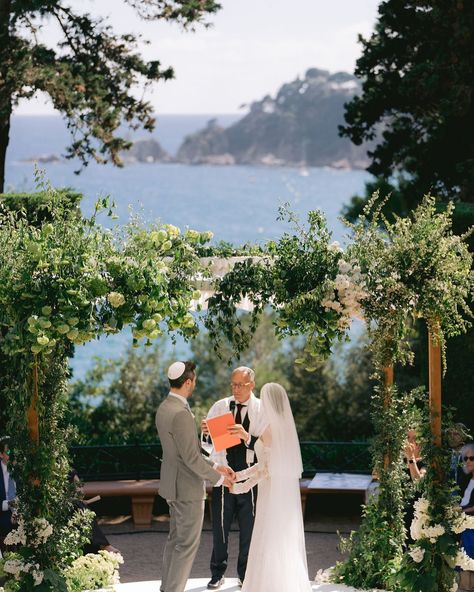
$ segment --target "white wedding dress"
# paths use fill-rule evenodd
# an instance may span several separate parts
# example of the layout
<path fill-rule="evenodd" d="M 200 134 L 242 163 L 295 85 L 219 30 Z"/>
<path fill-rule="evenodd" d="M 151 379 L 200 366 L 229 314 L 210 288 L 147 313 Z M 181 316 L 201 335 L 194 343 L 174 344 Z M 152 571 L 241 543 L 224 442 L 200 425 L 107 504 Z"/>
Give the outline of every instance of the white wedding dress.
<path fill-rule="evenodd" d="M 234 483 L 233 493 L 245 493 L 258 482 L 258 491 L 255 520 L 244 582 L 241 592 L 311 592 L 308 574 L 299 483 L 298 477 L 294 474 L 272 474 L 272 447 L 266 447 L 260 438 L 255 445 L 255 451 L 259 462 L 250 468 L 237 473 L 238 482 L 247 479 L 244 483 Z"/>

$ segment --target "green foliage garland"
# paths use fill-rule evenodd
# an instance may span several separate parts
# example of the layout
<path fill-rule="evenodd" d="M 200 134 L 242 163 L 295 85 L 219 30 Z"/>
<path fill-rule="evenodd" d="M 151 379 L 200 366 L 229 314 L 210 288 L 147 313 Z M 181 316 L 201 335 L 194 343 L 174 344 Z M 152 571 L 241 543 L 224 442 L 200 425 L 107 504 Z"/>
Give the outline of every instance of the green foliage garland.
<path fill-rule="evenodd" d="M 276 242 L 272 241 L 262 248 L 261 256 L 247 259 L 235 264 L 234 268 L 218 281 L 215 294 L 210 300 L 205 323 L 218 352 L 223 335 L 233 346 L 233 352 L 236 356 L 247 347 L 265 308 L 270 307 L 274 310 L 276 333 L 281 337 L 304 334 L 307 340 L 304 355 L 295 361 L 306 365 L 308 370 L 314 370 L 317 359 L 329 357 L 333 341 L 346 339 L 347 324 L 345 320 L 343 307 L 338 303 L 336 310 L 324 304 L 325 299 L 330 304 L 330 295 L 334 295 L 334 283 L 340 271 L 340 264 L 343 259 L 342 251 L 337 243 L 329 244 L 331 235 L 327 228 L 325 218 L 321 212 L 313 211 L 308 214 L 308 228 L 300 227 L 295 217 L 284 208 L 280 209 L 280 217 L 286 217 L 296 225 L 297 234 L 293 235 L 286 233 Z M 250 326 L 243 324 L 237 312 L 237 306 L 242 298 L 247 298 L 253 306 L 250 315 Z"/>
<path fill-rule="evenodd" d="M 117 333 L 124 325 L 131 325 L 135 344 L 144 338 L 147 344 L 161 335 L 178 331 L 186 337 L 196 335 L 197 328 L 190 310 L 193 300 L 199 296 L 191 282 L 201 268 L 195 248 L 209 240 L 210 234 L 190 230 L 183 233 L 172 225 L 150 224 L 145 228 L 136 220 L 110 231 L 99 225 L 96 219 L 102 209 L 113 215 L 108 199 L 99 201 L 94 216 L 88 219 L 72 216 L 56 191 L 45 187 L 47 214 L 32 225 L 23 211 L 11 211 L 0 201 L 0 349 L 7 364 L 7 380 L 2 381 L 2 399 L 9 402 L 9 429 L 16 461 L 13 471 L 17 482 L 19 499 L 18 514 L 22 529 L 22 546 L 17 561 L 7 560 L 2 567 L 6 570 L 19 567 L 5 585 L 6 590 L 26 592 L 30 590 L 59 592 L 67 590 L 63 571 L 79 556 L 87 520 L 75 520 L 67 484 L 69 430 L 63 423 L 67 391 L 68 367 L 67 360 L 74 348 L 104 333 Z M 36 436 L 36 416 L 40 435 Z M 32 419 L 27 426 L 27 413 Z M 32 574 L 29 565 L 36 565 Z"/>
<path fill-rule="evenodd" d="M 374 588 L 391 589 L 390 581 L 402 561 L 405 537 L 404 514 L 410 490 L 404 469 L 403 452 L 407 431 L 411 425 L 416 402 L 421 396 L 421 391 L 415 390 L 409 393 L 399 393 L 395 387 L 376 387 L 372 399 L 372 417 L 376 435 L 372 443 L 372 452 L 374 471 L 379 477 L 379 488 L 377 493 L 364 508 L 362 525 L 357 533 L 353 532 L 348 539 L 342 541 L 341 549 L 348 554 L 347 560 L 337 564 L 335 571 L 336 578 L 349 585 L 366 589 Z"/>
<path fill-rule="evenodd" d="M 466 243 L 467 234 L 460 236 L 454 235 L 451 229 L 451 218 L 454 207 L 451 203 L 444 212 L 437 211 L 434 198 L 428 194 L 408 218 L 395 218 L 395 222 L 389 222 L 381 213 L 384 201 L 375 193 L 358 222 L 350 226 L 355 234 L 349 249 L 351 256 L 358 261 L 365 279 L 366 296 L 362 302 L 374 353 L 374 361 L 379 368 L 398 362 L 405 363 L 412 360 L 409 342 L 410 323 L 417 318 L 424 318 L 432 335 L 441 345 L 445 361 L 446 339 L 464 333 L 471 324 L 468 318 L 473 316 L 468 305 L 473 293 L 472 255 Z"/>

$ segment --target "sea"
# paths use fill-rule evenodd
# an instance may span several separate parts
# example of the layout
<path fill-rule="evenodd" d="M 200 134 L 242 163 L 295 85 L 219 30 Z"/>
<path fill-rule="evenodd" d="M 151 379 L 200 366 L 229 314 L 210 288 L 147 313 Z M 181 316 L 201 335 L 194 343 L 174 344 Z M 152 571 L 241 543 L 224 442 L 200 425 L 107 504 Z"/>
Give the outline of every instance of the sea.
<path fill-rule="evenodd" d="M 372 178 L 365 171 L 324 168 L 303 168 L 247 166 L 220 166 L 171 164 L 129 164 L 122 168 L 91 163 L 78 174 L 79 162 L 63 160 L 59 162 L 38 164 L 47 180 L 55 187 L 71 187 L 83 193 L 82 209 L 85 215 L 92 214 L 97 198 L 108 195 L 115 201 L 120 222 L 126 223 L 132 213 L 138 214 L 145 220 L 156 220 L 173 224 L 183 229 L 210 230 L 214 233 L 214 241 L 225 241 L 238 245 L 248 242 L 262 244 L 271 239 L 277 239 L 285 232 L 292 230 L 291 226 L 277 219 L 279 206 L 285 204 L 304 221 L 309 211 L 319 208 L 324 214 L 334 239 L 344 244 L 347 232 L 340 218 L 341 209 L 353 195 L 364 193 L 365 183 Z M 13 117 L 6 166 L 6 191 L 21 192 L 35 190 L 35 158 L 48 155 L 62 156 L 71 137 L 61 116 L 17 116 Z M 231 125 L 240 115 L 201 115 L 162 115 L 157 118 L 157 125 L 152 135 L 167 152 L 174 155 L 185 137 L 203 128 L 211 118 L 225 126 Z M 74 379 L 82 379 L 92 367 L 96 358 L 122 358 L 131 344 L 130 331 L 124 331 L 120 335 L 105 337 L 77 348 L 71 363 Z M 169 343 L 170 356 L 179 358 L 186 354 L 188 346 L 179 339 L 175 345 Z M 124 134 L 131 139 L 150 138 L 149 133 Z"/>

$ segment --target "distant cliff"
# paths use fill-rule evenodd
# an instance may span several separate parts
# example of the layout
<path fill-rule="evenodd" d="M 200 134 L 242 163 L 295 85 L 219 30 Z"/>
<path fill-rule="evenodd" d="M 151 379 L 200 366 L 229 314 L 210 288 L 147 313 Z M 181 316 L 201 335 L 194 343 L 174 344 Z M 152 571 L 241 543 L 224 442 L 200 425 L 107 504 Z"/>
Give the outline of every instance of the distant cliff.
<path fill-rule="evenodd" d="M 338 125 L 343 123 L 344 104 L 361 91 L 359 81 L 353 76 L 344 72 L 331 74 L 327 71 L 313 68 L 306 72 L 305 77 L 283 85 L 274 99 L 269 96 L 251 104 L 248 114 L 227 129 L 220 126 L 212 119 L 205 129 L 186 137 L 178 151 L 176 160 L 186 163 L 289 165 L 294 166 L 331 166 L 339 168 L 365 168 L 368 163 L 365 147 L 356 147 L 346 138 L 338 137 Z"/>

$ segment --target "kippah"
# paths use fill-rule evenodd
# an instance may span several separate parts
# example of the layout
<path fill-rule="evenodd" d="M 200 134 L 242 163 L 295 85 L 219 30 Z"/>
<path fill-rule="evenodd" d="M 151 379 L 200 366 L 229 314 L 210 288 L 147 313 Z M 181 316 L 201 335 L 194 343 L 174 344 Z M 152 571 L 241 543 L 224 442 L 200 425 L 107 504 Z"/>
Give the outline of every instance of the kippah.
<path fill-rule="evenodd" d="M 168 369 L 167 375 L 170 380 L 175 380 L 181 377 L 183 374 L 185 370 L 185 363 L 180 361 L 177 361 L 170 365 Z"/>

